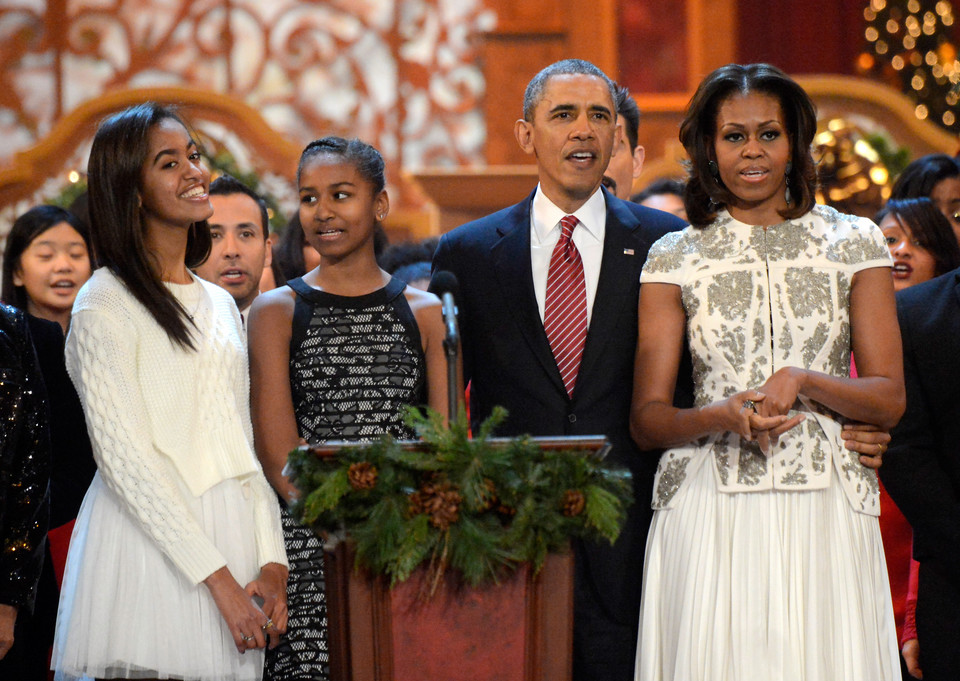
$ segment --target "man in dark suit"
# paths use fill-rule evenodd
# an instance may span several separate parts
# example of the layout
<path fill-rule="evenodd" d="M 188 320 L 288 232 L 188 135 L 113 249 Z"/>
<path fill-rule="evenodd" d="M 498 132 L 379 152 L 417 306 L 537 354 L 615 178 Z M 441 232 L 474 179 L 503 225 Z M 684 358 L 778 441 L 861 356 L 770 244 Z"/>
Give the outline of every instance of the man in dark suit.
<path fill-rule="evenodd" d="M 925 681 L 960 680 L 960 396 L 960 273 L 958 269 L 919 285 L 900 291 L 897 295 L 898 316 L 903 343 L 907 407 L 901 422 L 895 429 L 880 475 L 890 495 L 907 518 L 914 530 L 914 556 L 920 563 L 916 620 L 922 672 Z"/>
<path fill-rule="evenodd" d="M 443 235 L 434 258 L 434 272 L 451 271 L 461 286 L 458 301 L 465 380 L 471 383 L 471 416 L 476 427 L 499 404 L 507 408 L 510 415 L 498 434 L 548 436 L 603 434 L 614 444 L 608 460 L 633 471 L 635 499 L 617 544 L 576 545 L 574 679 L 615 681 L 633 679 L 643 558 L 656 456 L 641 456 L 628 432 L 636 337 L 639 275 L 649 248 L 661 235 L 685 225 L 674 216 L 621 201 L 600 187 L 616 136 L 615 90 L 611 80 L 591 63 L 568 59 L 545 68 L 527 85 L 523 118 L 514 125 L 519 145 L 537 160 L 540 185 L 525 201 Z M 552 328 L 551 280 L 554 263 L 571 241 L 582 266 L 580 293 L 586 311 L 585 338 L 568 363 L 569 348 L 560 347 L 544 327 Z M 577 218 L 570 234 L 568 215 Z M 563 356 L 561 372 L 555 355 Z"/>

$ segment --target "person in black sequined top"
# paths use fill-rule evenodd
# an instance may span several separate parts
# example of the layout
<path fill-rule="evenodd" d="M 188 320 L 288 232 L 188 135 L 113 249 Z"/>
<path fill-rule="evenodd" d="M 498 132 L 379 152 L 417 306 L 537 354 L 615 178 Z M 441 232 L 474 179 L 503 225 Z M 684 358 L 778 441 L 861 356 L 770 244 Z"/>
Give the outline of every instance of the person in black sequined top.
<path fill-rule="evenodd" d="M 0 305 L 0 677 L 7 678 L 12 660 L 3 661 L 14 642 L 14 629 L 18 611 L 32 608 L 43 559 L 49 509 L 50 450 L 46 393 L 24 313 L 7 305 Z"/>

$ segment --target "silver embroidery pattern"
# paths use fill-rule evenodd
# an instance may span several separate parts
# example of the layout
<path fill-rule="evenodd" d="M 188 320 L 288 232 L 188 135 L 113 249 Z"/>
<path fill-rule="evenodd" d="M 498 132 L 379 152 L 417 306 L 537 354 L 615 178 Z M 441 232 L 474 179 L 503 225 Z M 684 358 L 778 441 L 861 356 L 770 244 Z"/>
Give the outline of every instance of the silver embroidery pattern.
<path fill-rule="evenodd" d="M 749 388 L 758 388 L 781 367 L 797 366 L 838 376 L 848 375 L 850 350 L 849 293 L 854 272 L 889 258 L 879 229 L 866 219 L 845 216 L 829 208 L 816 207 L 803 217 L 764 228 L 734 221 L 724 210 L 706 229 L 689 228 L 661 239 L 653 248 L 640 280 L 680 283 L 682 302 L 687 318 L 687 335 L 693 362 L 695 405 L 703 406 Z M 784 435 L 768 459 L 754 442 L 745 442 L 732 433 L 716 438 L 709 447 L 706 441 L 669 450 L 662 457 L 654 503 L 667 506 L 682 490 L 690 462 L 709 456 L 715 465 L 719 489 L 732 493 L 776 489 L 800 490 L 824 488 L 836 475 L 853 507 L 867 513 L 877 513 L 876 477 L 841 445 L 839 416 L 817 403 L 798 401 L 793 408 L 806 414 L 806 423 Z"/>
<path fill-rule="evenodd" d="M 653 508 L 665 508 L 680 488 L 686 477 L 686 469 L 692 457 L 678 457 L 671 453 L 667 453 L 658 465 L 658 484 L 655 492 L 656 496 L 653 504 Z"/>

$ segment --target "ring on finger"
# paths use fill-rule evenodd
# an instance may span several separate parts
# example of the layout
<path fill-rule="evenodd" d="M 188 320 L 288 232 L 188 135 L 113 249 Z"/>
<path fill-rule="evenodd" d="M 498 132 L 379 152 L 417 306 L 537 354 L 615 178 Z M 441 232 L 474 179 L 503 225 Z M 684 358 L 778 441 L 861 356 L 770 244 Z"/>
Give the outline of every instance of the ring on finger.
<path fill-rule="evenodd" d="M 752 400 L 747 399 L 742 402 L 741 409 L 750 409 L 756 413 L 756 403 Z"/>
<path fill-rule="evenodd" d="M 244 642 L 247 643 L 256 639 L 254 638 L 256 637 L 252 636 L 242 635 L 241 637 Z"/>
<path fill-rule="evenodd" d="M 275 626 L 272 620 L 273 619 L 268 619 L 261 627 L 262 630 L 266 630 Z"/>
<path fill-rule="evenodd" d="M 886 444 L 878 443 L 878 455 L 880 455 L 884 454 L 887 448 Z"/>

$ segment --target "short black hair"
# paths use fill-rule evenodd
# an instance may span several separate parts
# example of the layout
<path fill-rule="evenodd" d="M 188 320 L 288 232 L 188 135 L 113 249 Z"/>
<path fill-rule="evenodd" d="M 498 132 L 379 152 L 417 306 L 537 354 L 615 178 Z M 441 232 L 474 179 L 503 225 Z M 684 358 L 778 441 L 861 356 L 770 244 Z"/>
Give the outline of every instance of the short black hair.
<path fill-rule="evenodd" d="M 635 151 L 638 145 L 639 137 L 639 126 L 641 114 L 637 104 L 625 86 L 616 85 L 616 93 L 615 102 L 618 115 L 624 119 L 624 126 L 627 136 L 631 153 Z"/>
<path fill-rule="evenodd" d="M 954 158 L 942 153 L 936 153 L 923 156 L 910 163 L 897 178 L 891 190 L 891 199 L 899 199 L 923 197 L 929 197 L 932 193 L 934 186 L 944 179 L 960 176 L 960 165 Z"/>
<path fill-rule="evenodd" d="M 297 181 L 299 185 L 303 168 L 310 159 L 326 154 L 339 157 L 348 162 L 352 163 L 362 177 L 373 185 L 373 195 L 379 194 L 385 188 L 385 164 L 381 154 L 375 147 L 357 138 L 350 139 L 334 136 L 328 136 L 311 142 L 307 145 L 301 155 L 297 171 Z"/>
<path fill-rule="evenodd" d="M 20 268 L 22 255 L 34 240 L 49 229 L 61 223 L 69 224 L 83 239 L 86 245 L 91 265 L 91 272 L 94 267 L 94 262 L 88 230 L 86 224 L 66 209 L 51 205 L 40 205 L 30 209 L 15 220 L 7 237 L 3 255 L 2 276 L 2 291 L 0 297 L 4 303 L 25 310 L 27 309 L 28 297 L 25 287 L 14 285 L 14 275 Z"/>
<path fill-rule="evenodd" d="M 915 198 L 892 199 L 875 215 L 874 222 L 879 225 L 886 217 L 891 215 L 900 223 L 905 223 L 917 243 L 933 257 L 935 264 L 935 277 L 960 267 L 960 248 L 951 224 L 930 198 L 926 197 Z"/>
<path fill-rule="evenodd" d="M 630 197 L 630 201 L 636 203 L 641 203 L 652 196 L 665 195 L 674 195 L 682 199 L 684 195 L 684 181 L 671 178 L 661 178 L 652 182 L 639 192 Z"/>
<path fill-rule="evenodd" d="M 548 80 L 553 76 L 566 75 L 585 75 L 597 77 L 605 82 L 610 92 L 611 101 L 616 105 L 617 99 L 616 85 L 603 71 L 593 64 L 587 61 L 579 59 L 566 59 L 554 63 L 544 68 L 531 79 L 525 91 L 523 103 L 523 118 L 527 121 L 532 121 L 535 110 L 541 99 Z"/>
<path fill-rule="evenodd" d="M 234 177 L 228 174 L 223 174 L 216 179 L 210 184 L 209 191 L 210 196 L 218 195 L 222 196 L 238 194 L 242 194 L 248 196 L 256 203 L 260 210 L 263 236 L 265 241 L 269 236 L 269 217 L 266 203 L 262 197 L 243 183 L 238 180 Z"/>

